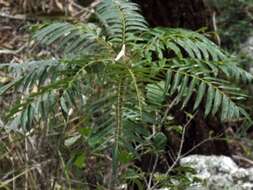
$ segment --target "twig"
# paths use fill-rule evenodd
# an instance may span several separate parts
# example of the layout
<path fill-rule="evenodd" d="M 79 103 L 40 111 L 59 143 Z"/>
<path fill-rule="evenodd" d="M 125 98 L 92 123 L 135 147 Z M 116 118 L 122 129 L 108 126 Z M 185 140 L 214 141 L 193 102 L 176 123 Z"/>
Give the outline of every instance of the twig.
<path fill-rule="evenodd" d="M 237 160 L 241 160 L 246 162 L 253 166 L 253 161 L 245 157 L 244 157 L 237 155 L 232 155 L 233 158 Z"/>
<path fill-rule="evenodd" d="M 224 140 L 224 138 L 222 138 L 218 137 L 223 135 L 221 134 L 218 136 L 217 136 L 205 139 L 193 147 L 188 151 L 181 156 L 181 158 L 186 156 L 187 155 L 200 146 L 205 143 L 209 141 L 216 140 Z"/>
<path fill-rule="evenodd" d="M 149 178 L 147 190 L 151 190 L 152 189 L 151 186 L 152 181 L 155 170 L 156 169 L 159 157 L 157 153 L 156 156 L 155 161 L 153 166 L 152 171 Z"/>
<path fill-rule="evenodd" d="M 220 36 L 219 37 L 217 30 L 218 32 L 217 25 L 216 17 L 216 13 L 215 10 L 212 14 L 212 21 L 214 32 L 214 34 L 216 38 L 218 45 L 221 45 L 221 41 Z"/>
<path fill-rule="evenodd" d="M 164 123 L 167 117 L 169 112 L 176 103 L 177 99 L 176 97 L 173 101 L 168 104 L 166 109 L 165 112 L 165 113 L 162 119 L 161 118 L 160 126 Z"/>
<path fill-rule="evenodd" d="M 11 15 L 4 13 L 0 13 L 0 17 L 11 19 L 16 20 L 34 20 L 31 18 L 29 18 L 25 15 Z"/>
<path fill-rule="evenodd" d="M 95 12 L 94 10 L 97 5 L 102 1 L 100 0 L 96 0 L 87 7 L 85 7 L 85 8 L 75 3 L 73 3 L 73 7 L 74 6 L 78 8 L 81 9 L 81 10 L 72 16 L 77 17 L 80 15 L 84 15 L 80 17 L 82 17 L 82 20 L 88 20 L 93 13 Z"/>
<path fill-rule="evenodd" d="M 20 49 L 14 50 L 4 49 L 0 49 L 0 54 L 11 54 L 15 55 L 21 52 L 26 46 L 27 45 L 24 45 L 19 48 Z"/>
<path fill-rule="evenodd" d="M 184 143 L 186 128 L 190 123 L 195 116 L 197 114 L 195 113 L 187 122 L 183 127 L 183 129 L 181 137 L 181 140 L 182 138 L 178 152 L 177 157 L 173 163 L 170 167 L 165 174 L 167 176 L 173 169 L 181 158 L 181 155 Z M 156 182 L 153 186 L 152 189 L 155 189 L 156 187 L 159 183 L 160 182 Z"/>

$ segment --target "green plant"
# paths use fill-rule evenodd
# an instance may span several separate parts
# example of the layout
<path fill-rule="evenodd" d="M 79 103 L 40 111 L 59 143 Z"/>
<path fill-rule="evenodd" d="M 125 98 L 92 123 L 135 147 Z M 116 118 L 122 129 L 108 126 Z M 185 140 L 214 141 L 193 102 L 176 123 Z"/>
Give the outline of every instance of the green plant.
<path fill-rule="evenodd" d="M 209 0 L 208 2 L 212 8 L 216 10 L 217 12 L 217 20 L 218 32 L 221 38 L 221 45 L 225 48 L 232 52 L 235 52 L 241 49 L 241 44 L 245 42 L 250 35 L 252 35 L 252 12 L 253 2 L 250 0 L 224 0 L 220 1 L 214 0 Z"/>
<path fill-rule="evenodd" d="M 111 154 L 112 162 L 111 189 L 115 188 L 123 175 L 121 165 L 129 163 L 134 159 L 139 157 L 141 153 L 146 151 L 145 147 L 152 147 L 156 150 L 162 151 L 167 138 L 160 133 L 161 126 L 170 125 L 169 118 L 171 114 L 165 111 L 167 105 L 181 105 L 182 110 L 187 106 L 192 106 L 192 113 L 203 107 L 206 117 L 217 116 L 223 121 L 241 118 L 249 118 L 241 103 L 246 96 L 236 84 L 243 82 L 247 83 L 252 81 L 252 76 L 241 68 L 212 42 L 203 35 L 188 30 L 167 28 L 160 28 L 150 29 L 135 3 L 123 0 L 103 0 L 96 9 L 97 24 L 91 23 L 54 23 L 45 25 L 33 36 L 37 41 L 47 46 L 52 45 L 61 55 L 47 60 L 29 62 L 22 64 L 1 64 L 1 69 L 7 69 L 14 79 L 0 88 L 1 95 L 12 89 L 16 91 L 18 97 L 5 118 L 6 128 L 25 133 L 42 122 L 45 128 L 51 126 L 50 130 L 60 131 L 59 146 L 64 142 L 69 146 L 80 141 L 85 147 L 85 153 L 77 152 L 72 160 L 77 167 L 85 167 L 85 162 L 91 154 L 98 155 L 102 159 L 104 155 Z M 68 139 L 65 133 L 70 128 L 75 131 Z M 151 134 L 149 126 L 155 126 L 157 134 Z M 54 129 L 54 122 L 63 127 Z"/>

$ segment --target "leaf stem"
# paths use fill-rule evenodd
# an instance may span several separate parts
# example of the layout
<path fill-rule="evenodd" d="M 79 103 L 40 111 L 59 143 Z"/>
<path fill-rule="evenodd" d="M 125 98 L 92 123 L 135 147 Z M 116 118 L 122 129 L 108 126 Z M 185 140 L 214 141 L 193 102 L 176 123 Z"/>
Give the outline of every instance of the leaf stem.
<path fill-rule="evenodd" d="M 114 145 L 113 149 L 112 166 L 112 178 L 111 189 L 114 190 L 117 184 L 118 172 L 118 159 L 119 147 L 119 143 L 122 127 L 122 113 L 123 95 L 123 88 L 122 81 L 120 81 L 117 88 L 117 96 L 116 115 L 116 126 L 114 134 Z"/>

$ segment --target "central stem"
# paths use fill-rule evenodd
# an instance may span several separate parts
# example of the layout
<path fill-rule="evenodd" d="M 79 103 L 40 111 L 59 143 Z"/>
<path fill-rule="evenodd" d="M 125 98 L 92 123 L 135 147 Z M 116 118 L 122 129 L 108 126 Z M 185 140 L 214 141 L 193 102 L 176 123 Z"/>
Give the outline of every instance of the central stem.
<path fill-rule="evenodd" d="M 115 189 L 116 184 L 117 186 L 118 168 L 118 162 L 119 144 L 122 127 L 122 113 L 123 95 L 123 88 L 122 81 L 120 81 L 117 88 L 117 95 L 116 114 L 116 127 L 114 133 L 114 143 L 112 161 L 112 182 L 111 189 Z"/>

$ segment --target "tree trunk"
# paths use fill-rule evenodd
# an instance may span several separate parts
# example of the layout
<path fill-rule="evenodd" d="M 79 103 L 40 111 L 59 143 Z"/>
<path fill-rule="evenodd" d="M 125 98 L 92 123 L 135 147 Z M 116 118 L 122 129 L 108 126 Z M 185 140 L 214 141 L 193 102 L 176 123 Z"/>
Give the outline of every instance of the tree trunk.
<path fill-rule="evenodd" d="M 196 30 L 206 26 L 210 30 L 212 30 L 212 26 L 211 11 L 207 5 L 205 4 L 203 0 L 147 0 L 149 1 L 143 0 L 133 0 L 139 4 L 142 10 L 145 17 L 151 26 L 153 27 L 157 26 L 174 27 L 188 28 L 189 29 Z"/>

